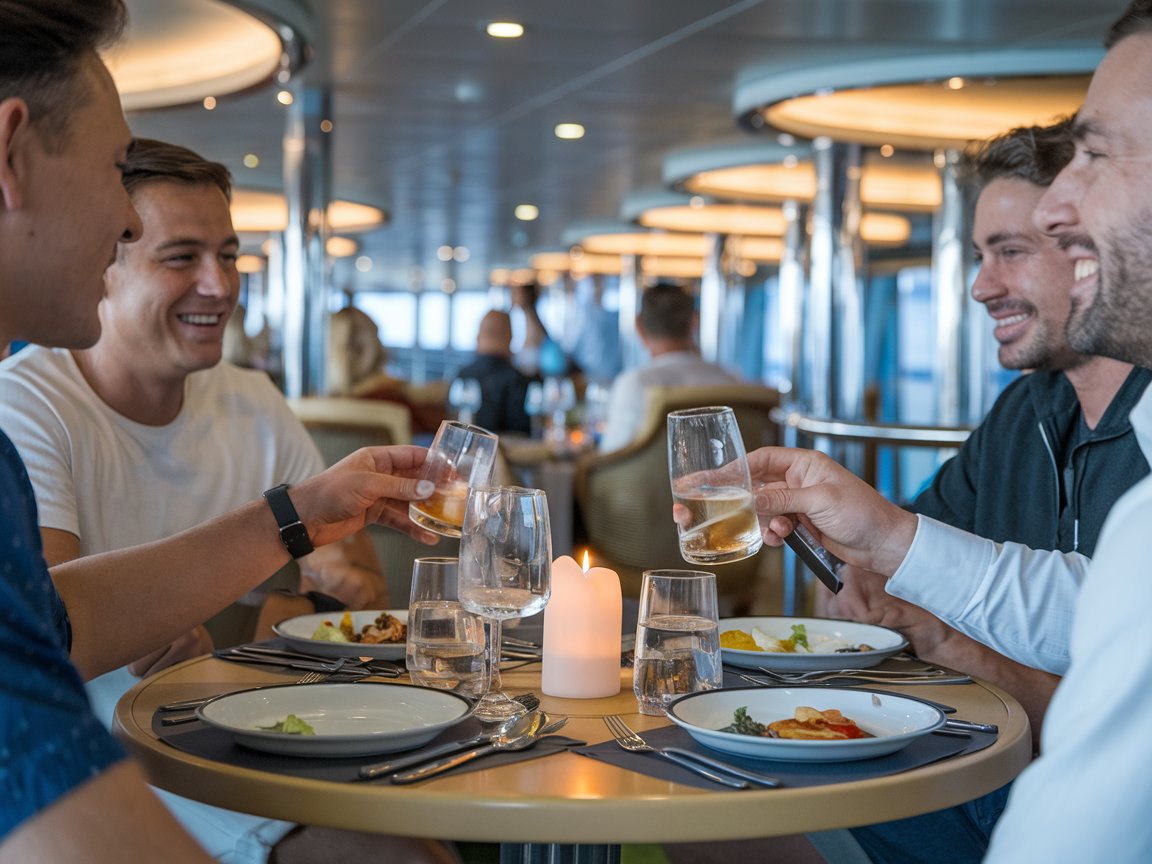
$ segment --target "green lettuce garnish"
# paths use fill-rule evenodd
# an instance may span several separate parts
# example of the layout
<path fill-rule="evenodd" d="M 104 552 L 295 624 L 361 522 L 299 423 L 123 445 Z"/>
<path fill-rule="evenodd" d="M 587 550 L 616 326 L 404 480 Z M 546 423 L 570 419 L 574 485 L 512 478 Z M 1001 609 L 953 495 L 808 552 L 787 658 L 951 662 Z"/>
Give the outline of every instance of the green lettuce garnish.
<path fill-rule="evenodd" d="M 285 719 L 270 726 L 259 726 L 258 729 L 288 734 L 309 735 L 316 735 L 315 730 L 311 725 L 294 714 L 289 714 Z"/>
<path fill-rule="evenodd" d="M 791 626 L 792 633 L 791 640 L 794 646 L 801 646 L 809 651 L 811 650 L 809 644 L 805 625 L 801 624 L 796 624 Z"/>

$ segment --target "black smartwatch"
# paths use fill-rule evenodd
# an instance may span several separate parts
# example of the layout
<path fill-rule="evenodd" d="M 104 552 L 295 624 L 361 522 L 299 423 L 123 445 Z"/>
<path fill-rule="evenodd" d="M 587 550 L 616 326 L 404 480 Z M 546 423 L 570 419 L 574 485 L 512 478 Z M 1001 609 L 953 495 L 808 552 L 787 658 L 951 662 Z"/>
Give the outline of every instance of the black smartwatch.
<path fill-rule="evenodd" d="M 263 493 L 277 522 L 281 539 L 286 549 L 294 560 L 309 554 L 315 550 L 306 528 L 300 520 L 288 494 L 288 484 L 281 484 Z"/>

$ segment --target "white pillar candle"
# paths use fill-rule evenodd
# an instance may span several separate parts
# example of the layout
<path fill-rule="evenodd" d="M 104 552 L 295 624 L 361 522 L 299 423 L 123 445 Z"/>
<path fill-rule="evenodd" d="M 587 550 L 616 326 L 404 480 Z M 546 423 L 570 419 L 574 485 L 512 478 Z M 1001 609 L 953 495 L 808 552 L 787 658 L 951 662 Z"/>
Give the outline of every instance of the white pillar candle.
<path fill-rule="evenodd" d="M 621 639 L 622 603 L 619 577 L 615 571 L 602 567 L 588 568 L 588 553 L 585 551 L 583 569 L 572 557 L 564 556 L 553 561 L 551 596 L 545 609 L 542 656 L 542 691 L 548 695 L 569 698 L 598 698 L 616 695 L 621 690 Z"/>

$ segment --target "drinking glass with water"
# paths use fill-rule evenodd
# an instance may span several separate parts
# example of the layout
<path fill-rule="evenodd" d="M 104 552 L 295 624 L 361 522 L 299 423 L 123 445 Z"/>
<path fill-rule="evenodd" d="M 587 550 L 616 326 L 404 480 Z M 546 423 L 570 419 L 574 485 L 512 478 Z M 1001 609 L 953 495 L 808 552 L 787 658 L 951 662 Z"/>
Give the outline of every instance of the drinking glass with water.
<path fill-rule="evenodd" d="M 763 544 L 754 508 L 750 472 L 738 424 L 731 407 L 715 406 L 670 412 L 668 416 L 669 470 L 682 558 L 691 563 L 716 564 L 738 561 L 756 554 Z"/>
<path fill-rule="evenodd" d="M 715 576 L 707 572 L 683 570 L 650 570 L 643 573 L 635 648 L 634 675 L 634 692 L 642 714 L 664 715 L 667 704 L 680 695 L 721 687 L 722 679 L 718 610 Z"/>
<path fill-rule="evenodd" d="M 411 587 L 405 661 L 413 683 L 438 689 L 450 690 L 468 698 L 478 699 L 483 696 L 489 678 L 486 667 L 487 658 L 483 620 L 480 616 L 464 609 L 458 598 L 458 558 L 419 558 L 414 561 Z"/>

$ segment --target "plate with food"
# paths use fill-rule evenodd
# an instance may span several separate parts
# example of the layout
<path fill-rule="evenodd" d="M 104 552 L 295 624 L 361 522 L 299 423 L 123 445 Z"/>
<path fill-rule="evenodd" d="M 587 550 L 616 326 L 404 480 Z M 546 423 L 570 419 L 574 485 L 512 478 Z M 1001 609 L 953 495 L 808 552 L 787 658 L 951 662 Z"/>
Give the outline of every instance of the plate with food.
<path fill-rule="evenodd" d="M 905 649 L 908 643 L 902 634 L 889 628 L 835 619 L 783 617 L 761 617 L 721 619 L 720 636 L 723 662 L 736 667 L 752 669 L 764 668 L 779 672 L 793 672 L 867 668 L 874 666 Z"/>
<path fill-rule="evenodd" d="M 707 691 L 682 696 L 668 705 L 667 717 L 687 731 L 699 744 L 728 754 L 784 761 L 855 761 L 894 753 L 945 724 L 945 713 L 928 703 L 887 693 L 855 689 L 799 688 L 742 688 Z"/>
<path fill-rule="evenodd" d="M 289 642 L 295 650 L 321 657 L 368 657 L 372 659 L 403 660 L 405 653 L 408 610 L 367 610 L 359 611 L 309 614 L 286 619 L 273 626 L 275 633 Z"/>
<path fill-rule="evenodd" d="M 238 744 L 257 750 L 286 755 L 330 757 L 352 757 L 397 752 L 422 746 L 448 727 L 466 717 L 472 709 L 470 701 L 449 691 L 397 684 L 320 684 L 268 686 L 222 695 L 200 706 L 195 712 L 201 721 L 230 733 Z"/>

